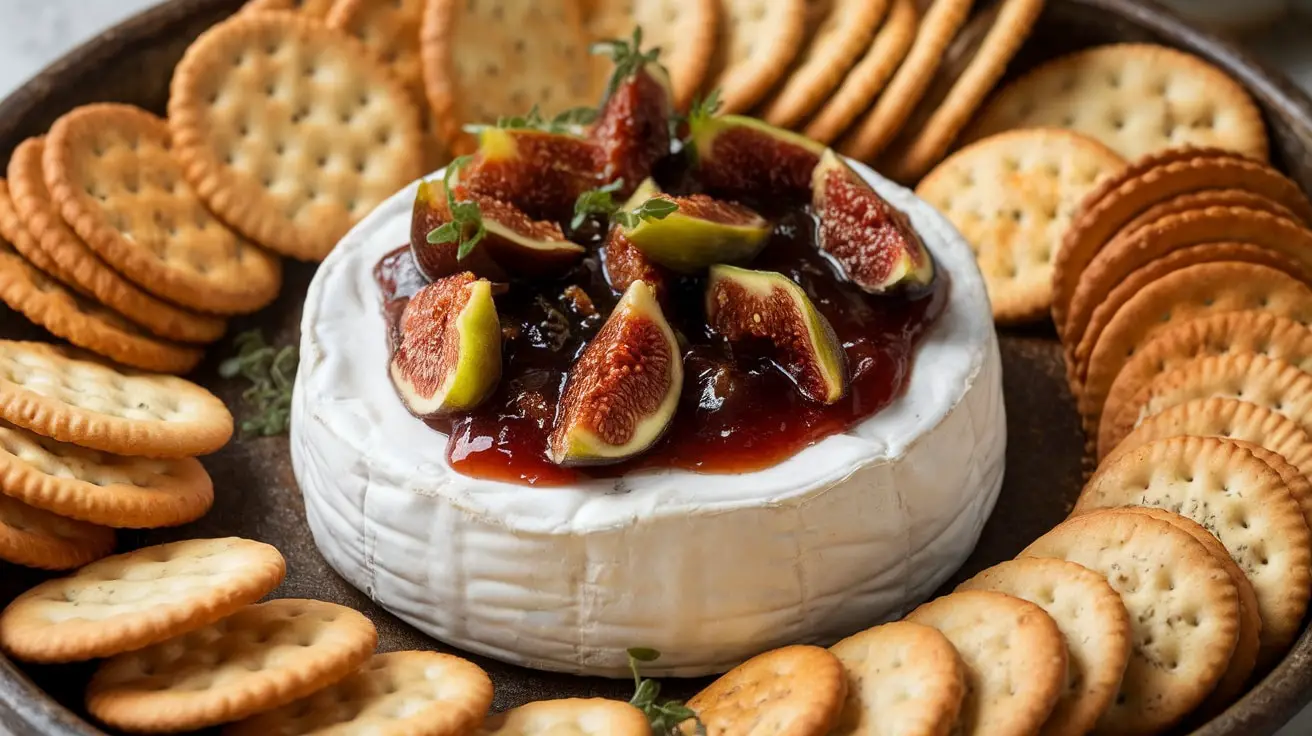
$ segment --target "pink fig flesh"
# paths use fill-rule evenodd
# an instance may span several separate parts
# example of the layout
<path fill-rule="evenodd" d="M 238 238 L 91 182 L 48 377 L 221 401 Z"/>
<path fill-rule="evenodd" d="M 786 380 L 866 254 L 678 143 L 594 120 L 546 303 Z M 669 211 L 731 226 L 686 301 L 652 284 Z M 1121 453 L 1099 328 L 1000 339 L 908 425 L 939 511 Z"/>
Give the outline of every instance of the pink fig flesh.
<path fill-rule="evenodd" d="M 461 181 L 471 192 L 514 205 L 522 210 L 533 220 L 568 221 L 579 195 L 604 183 L 599 170 L 601 148 L 593 141 L 575 136 L 527 129 L 487 128 L 480 133 L 480 147 L 473 160 L 461 172 Z"/>

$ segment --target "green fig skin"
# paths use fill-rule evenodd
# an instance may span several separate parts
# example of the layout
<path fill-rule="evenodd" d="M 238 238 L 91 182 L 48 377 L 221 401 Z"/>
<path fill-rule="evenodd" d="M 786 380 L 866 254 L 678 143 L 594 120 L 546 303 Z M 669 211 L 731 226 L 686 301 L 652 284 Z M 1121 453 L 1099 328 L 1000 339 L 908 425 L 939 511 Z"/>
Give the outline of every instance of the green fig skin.
<path fill-rule="evenodd" d="M 684 197 L 660 196 L 675 203 L 679 209 L 660 220 L 642 220 L 623 234 L 654 263 L 684 274 L 700 273 L 714 263 L 744 263 L 756 256 L 765 245 L 771 233 L 770 223 L 750 209 L 738 204 L 715 200 L 705 195 L 695 194 Z"/>

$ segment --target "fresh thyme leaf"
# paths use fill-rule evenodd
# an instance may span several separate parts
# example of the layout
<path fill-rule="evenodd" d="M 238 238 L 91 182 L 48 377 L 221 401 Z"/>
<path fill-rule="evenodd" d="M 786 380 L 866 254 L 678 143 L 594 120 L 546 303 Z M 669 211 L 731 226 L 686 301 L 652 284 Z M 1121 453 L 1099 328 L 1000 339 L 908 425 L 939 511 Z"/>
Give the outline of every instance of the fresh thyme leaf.
<path fill-rule="evenodd" d="M 447 203 L 452 219 L 429 232 L 425 239 L 430 243 L 457 243 L 457 260 L 462 260 L 469 255 L 486 234 L 486 227 L 483 221 L 479 205 L 472 201 L 457 201 L 454 194 L 458 172 L 472 161 L 472 156 L 461 156 L 449 163 L 444 174 L 444 187 L 447 199 Z"/>
<path fill-rule="evenodd" d="M 604 99 L 609 99 L 622 82 L 635 74 L 648 63 L 659 63 L 660 48 L 654 48 L 646 51 L 642 51 L 642 28 L 636 25 L 630 40 L 618 39 L 607 40 L 594 43 L 589 49 L 592 54 L 609 56 L 614 64 L 614 69 L 608 84 Z"/>
<path fill-rule="evenodd" d="M 634 678 L 635 692 L 629 703 L 644 713 L 648 719 L 654 736 L 679 736 L 678 727 L 688 720 L 694 720 L 697 736 L 707 736 L 707 730 L 695 712 L 679 701 L 671 700 L 661 703 L 656 703 L 660 690 L 659 682 L 643 678 L 640 673 L 639 663 L 656 661 L 660 655 L 658 651 L 648 648 L 632 648 L 627 650 L 630 669 Z"/>
<path fill-rule="evenodd" d="M 585 126 L 594 122 L 599 114 L 596 108 L 584 106 L 567 109 L 554 117 L 550 123 L 550 132 L 567 132 L 580 126 Z"/>
<path fill-rule="evenodd" d="M 499 117 L 494 124 L 470 124 L 463 126 L 464 131 L 475 134 L 489 128 L 535 130 L 556 134 L 577 134 L 580 128 L 594 122 L 598 115 L 597 109 L 589 107 L 578 107 L 567 109 L 548 120 L 542 114 L 538 106 L 534 105 L 526 115 Z"/>
<path fill-rule="evenodd" d="M 679 209 L 677 203 L 669 199 L 661 197 L 652 197 L 644 202 L 637 208 L 629 212 L 618 211 L 613 214 L 612 221 L 618 224 L 625 229 L 629 230 L 637 226 L 641 221 L 658 220 L 664 219 Z"/>
<path fill-rule="evenodd" d="M 688 115 L 688 121 L 703 121 L 712 117 L 717 114 L 722 105 L 719 88 L 715 88 L 704 97 L 695 98 L 690 108 Z"/>
<path fill-rule="evenodd" d="M 242 421 L 240 427 L 243 436 L 271 436 L 284 434 L 289 430 L 292 389 L 298 362 L 296 346 L 288 345 L 278 349 L 268 345 L 260 331 L 252 330 L 239 335 L 233 340 L 238 354 L 223 361 L 219 368 L 220 375 L 228 379 L 243 378 L 252 384 L 242 394 L 243 400 L 254 412 Z"/>
<path fill-rule="evenodd" d="M 621 189 L 624 184 L 623 178 L 602 186 L 589 190 L 583 193 L 576 199 L 573 217 L 571 221 L 571 229 L 578 229 L 590 215 L 611 216 L 619 207 L 619 203 L 615 202 L 614 193 Z"/>

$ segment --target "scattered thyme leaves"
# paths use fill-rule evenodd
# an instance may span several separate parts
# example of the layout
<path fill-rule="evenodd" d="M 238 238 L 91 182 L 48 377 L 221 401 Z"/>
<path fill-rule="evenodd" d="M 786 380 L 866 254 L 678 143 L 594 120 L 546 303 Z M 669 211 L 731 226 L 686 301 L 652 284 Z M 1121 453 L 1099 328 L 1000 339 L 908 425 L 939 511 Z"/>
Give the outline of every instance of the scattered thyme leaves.
<path fill-rule="evenodd" d="M 488 128 L 536 130 L 553 134 L 578 134 L 582 128 L 594 122 L 599 114 L 597 109 L 592 107 L 577 107 L 568 109 L 549 119 L 543 116 L 538 106 L 534 105 L 525 115 L 499 117 L 494 124 L 472 124 L 464 126 L 464 131 L 475 134 Z"/>
<path fill-rule="evenodd" d="M 608 218 L 619 209 L 620 204 L 615 201 L 614 194 L 624 186 L 623 178 L 605 185 L 583 192 L 577 199 L 574 206 L 574 213 L 571 223 L 571 228 L 577 230 L 586 221 L 589 216 L 598 215 Z"/>
<path fill-rule="evenodd" d="M 678 209 L 678 204 L 670 199 L 659 197 L 652 197 L 633 210 L 629 211 L 615 211 L 611 218 L 613 222 L 628 230 L 634 228 L 642 221 L 663 220 Z"/>
<path fill-rule="evenodd" d="M 446 168 L 444 179 L 444 187 L 452 220 L 431 231 L 426 238 L 429 243 L 457 243 L 457 261 L 466 258 L 486 235 L 486 227 L 483 221 L 479 205 L 472 201 L 457 201 L 453 192 L 458 172 L 472 160 L 472 156 L 462 156 L 452 161 Z"/>
<path fill-rule="evenodd" d="M 646 51 L 642 51 L 642 28 L 636 25 L 630 40 L 614 39 L 596 42 L 590 46 L 590 53 L 597 55 L 608 55 L 615 66 L 608 84 L 604 99 L 609 99 L 623 81 L 634 75 L 648 63 L 659 64 L 660 48 L 653 48 Z"/>
<path fill-rule="evenodd" d="M 220 376 L 227 379 L 244 378 L 252 384 L 243 393 L 243 401 L 251 408 L 251 415 L 241 422 L 240 430 L 243 437 L 283 435 L 289 430 L 292 388 L 298 364 L 298 353 L 294 344 L 278 348 L 268 345 L 259 329 L 239 334 L 233 341 L 238 354 L 223 361 L 219 367 Z"/>
<path fill-rule="evenodd" d="M 707 729 L 695 712 L 680 701 L 672 700 L 657 703 L 660 692 L 660 685 L 658 681 L 642 678 L 640 672 L 640 663 L 656 661 L 660 655 L 656 650 L 645 648 L 633 648 L 628 650 L 629 663 L 634 681 L 635 692 L 629 703 L 644 713 L 648 719 L 654 736 L 678 736 L 678 726 L 689 720 L 694 720 L 697 736 L 707 736 Z"/>

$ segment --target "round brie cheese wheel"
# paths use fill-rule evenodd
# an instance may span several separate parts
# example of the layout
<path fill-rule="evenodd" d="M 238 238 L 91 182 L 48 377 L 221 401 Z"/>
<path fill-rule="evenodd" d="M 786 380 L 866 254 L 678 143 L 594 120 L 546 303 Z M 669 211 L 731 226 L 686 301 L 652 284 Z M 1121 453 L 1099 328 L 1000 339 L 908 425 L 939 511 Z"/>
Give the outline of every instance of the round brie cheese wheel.
<path fill-rule="evenodd" d="M 450 645 L 525 667 L 589 675 L 628 676 L 626 648 L 648 646 L 662 655 L 643 670 L 650 676 L 697 676 L 722 672 L 764 650 L 792 643 L 826 643 L 901 615 L 931 595 L 968 557 L 997 498 L 1004 471 L 1005 426 L 999 350 L 983 282 L 969 247 L 948 221 L 909 191 L 854 163 L 880 194 L 907 214 L 950 281 L 947 307 L 916 348 L 906 392 L 877 414 L 767 469 L 741 474 L 702 474 L 676 469 L 654 469 L 562 487 L 532 487 L 469 477 L 451 470 L 445 458 L 446 438 L 407 412 L 388 377 L 389 353 L 374 264 L 407 241 L 416 182 L 381 205 L 345 237 L 318 270 L 306 298 L 292 416 L 291 451 L 313 538 L 326 559 L 344 578 L 404 621 Z"/>

